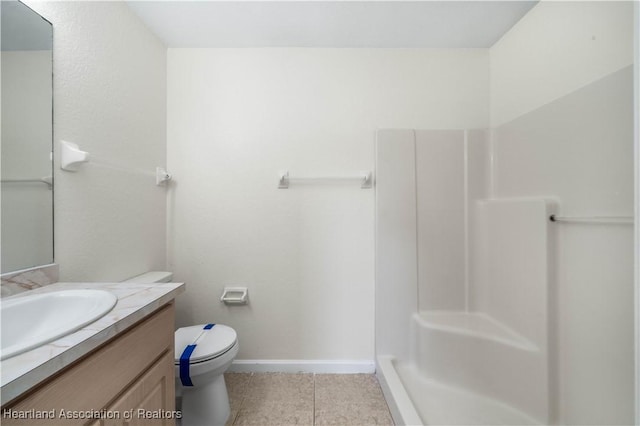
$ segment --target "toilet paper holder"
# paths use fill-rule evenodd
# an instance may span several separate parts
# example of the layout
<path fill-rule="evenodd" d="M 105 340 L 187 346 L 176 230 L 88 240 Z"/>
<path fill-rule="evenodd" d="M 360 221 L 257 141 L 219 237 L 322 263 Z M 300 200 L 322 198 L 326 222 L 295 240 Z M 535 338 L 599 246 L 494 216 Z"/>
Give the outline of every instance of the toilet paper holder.
<path fill-rule="evenodd" d="M 244 305 L 248 303 L 248 287 L 224 287 L 223 293 L 220 299 L 220 301 L 226 304 Z"/>

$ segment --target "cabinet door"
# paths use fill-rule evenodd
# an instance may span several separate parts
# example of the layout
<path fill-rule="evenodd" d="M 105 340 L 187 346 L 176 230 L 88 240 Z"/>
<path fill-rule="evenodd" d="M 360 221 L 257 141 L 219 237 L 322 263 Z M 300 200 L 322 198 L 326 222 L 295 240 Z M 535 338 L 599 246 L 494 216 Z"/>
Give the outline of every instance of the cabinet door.
<path fill-rule="evenodd" d="M 174 358 L 173 352 L 166 352 L 151 368 L 128 388 L 114 403 L 107 408 L 107 412 L 116 414 L 121 418 L 101 420 L 100 424 L 106 426 L 160 425 L 165 426 L 174 425 L 176 416 L 175 407 Z"/>

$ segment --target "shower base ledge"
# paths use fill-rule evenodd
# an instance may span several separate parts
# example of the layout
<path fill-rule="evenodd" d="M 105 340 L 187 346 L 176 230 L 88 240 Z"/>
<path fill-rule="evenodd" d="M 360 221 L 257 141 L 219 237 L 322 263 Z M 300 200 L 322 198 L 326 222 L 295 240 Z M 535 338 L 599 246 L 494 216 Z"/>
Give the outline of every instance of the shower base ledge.
<path fill-rule="evenodd" d="M 436 311 L 422 311 L 414 314 L 414 320 L 423 327 L 461 335 L 471 336 L 488 340 L 525 350 L 534 351 L 538 349 L 535 344 L 512 330 L 490 316 L 480 312 Z"/>
<path fill-rule="evenodd" d="M 539 425 L 540 423 L 518 410 L 502 402 L 428 378 L 414 364 L 395 361 L 391 362 L 403 386 L 424 425 L 510 425 Z"/>

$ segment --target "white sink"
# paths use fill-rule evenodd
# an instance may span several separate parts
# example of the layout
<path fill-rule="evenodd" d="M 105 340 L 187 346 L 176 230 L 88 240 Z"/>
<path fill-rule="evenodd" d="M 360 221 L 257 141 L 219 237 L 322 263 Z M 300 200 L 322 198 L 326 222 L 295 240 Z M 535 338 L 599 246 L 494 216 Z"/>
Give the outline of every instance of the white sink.
<path fill-rule="evenodd" d="M 110 311 L 116 304 L 117 298 L 114 294 L 103 290 L 79 289 L 72 289 L 5 299 L 0 302 L 1 334 L 1 346 L 0 359 L 5 359 L 42 345 L 73 332 L 98 319 Z"/>

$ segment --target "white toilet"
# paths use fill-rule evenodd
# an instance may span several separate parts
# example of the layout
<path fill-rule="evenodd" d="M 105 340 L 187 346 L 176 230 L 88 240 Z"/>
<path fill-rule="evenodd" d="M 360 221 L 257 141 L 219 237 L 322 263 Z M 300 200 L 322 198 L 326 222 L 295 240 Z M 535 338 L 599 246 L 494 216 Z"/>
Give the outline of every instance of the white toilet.
<path fill-rule="evenodd" d="M 176 394 L 182 396 L 182 418 L 181 422 L 182 426 L 205 426 L 224 425 L 229 417 L 230 411 L 229 401 L 223 374 L 230 366 L 238 351 L 239 347 L 236 332 L 230 327 L 220 324 L 203 324 L 180 328 L 175 333 Z M 168 272 L 153 271 L 126 280 L 127 282 L 154 283 L 171 282 L 173 274 Z"/>

